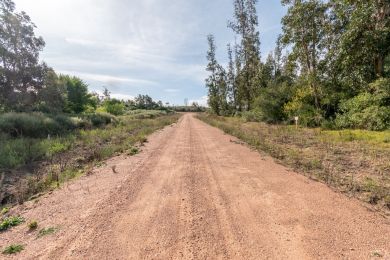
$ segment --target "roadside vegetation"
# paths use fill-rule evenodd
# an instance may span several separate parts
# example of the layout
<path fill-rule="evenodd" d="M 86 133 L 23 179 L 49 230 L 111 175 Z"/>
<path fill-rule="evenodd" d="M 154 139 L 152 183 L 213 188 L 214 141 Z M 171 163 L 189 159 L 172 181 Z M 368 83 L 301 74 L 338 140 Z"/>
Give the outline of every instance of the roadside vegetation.
<path fill-rule="evenodd" d="M 235 35 L 236 43 L 227 45 L 227 63 L 225 67 L 218 62 L 216 53 L 217 47 L 215 36 L 208 35 L 207 68 L 209 75 L 206 79 L 208 94 L 209 115 L 200 115 L 199 118 L 236 136 L 253 146 L 268 153 L 288 165 L 343 191 L 347 192 L 373 204 L 390 208 L 390 133 L 390 1 L 362 1 L 322 0 L 299 1 L 281 0 L 288 11 L 281 21 L 282 31 L 273 50 L 263 59 L 260 51 L 261 39 L 257 10 L 257 0 L 233 0 L 234 6 L 233 19 L 227 24 Z M 295 124 L 301 127 L 295 130 Z"/>
<path fill-rule="evenodd" d="M 257 11 L 257 0 L 234 0 L 234 16 L 227 26 L 233 31 L 236 41 L 234 46 L 228 44 L 227 51 L 228 62 L 226 67 L 221 66 L 216 57 L 217 44 L 213 35 L 208 36 L 209 48 L 207 54 L 209 75 L 206 81 L 210 111 L 215 114 L 225 116 L 239 116 L 248 121 L 275 123 L 292 123 L 297 116 L 299 125 L 311 127 L 321 127 L 331 129 L 360 129 L 382 131 L 390 128 L 390 2 L 383 0 L 374 1 L 358 0 L 354 1 L 334 0 L 305 0 L 301 1 L 281 0 L 282 4 L 287 8 L 287 14 L 281 19 L 282 31 L 275 45 L 275 49 L 263 59 L 260 51 L 261 39 Z"/>
<path fill-rule="evenodd" d="M 300 172 L 313 179 L 323 182 L 336 189 L 374 205 L 379 209 L 390 210 L 390 131 L 379 132 L 364 130 L 322 130 L 318 128 L 306 128 L 287 125 L 272 125 L 264 123 L 248 122 L 241 118 L 225 117 L 207 114 L 199 114 L 198 118 L 211 125 L 220 128 L 225 132 L 239 138 L 258 150 L 262 151 L 276 159 L 283 164 Z"/>
<path fill-rule="evenodd" d="M 158 129 L 175 122 L 180 117 L 160 101 L 154 101 L 149 95 L 138 95 L 132 100 L 119 100 L 111 97 L 111 93 L 105 87 L 102 94 L 89 91 L 89 87 L 82 79 L 69 75 L 58 74 L 45 63 L 39 60 L 39 55 L 45 44 L 43 39 L 35 35 L 35 25 L 25 12 L 17 12 L 13 0 L 0 0 L 0 50 L 1 54 L 0 61 L 0 205 L 20 203 L 42 192 L 59 186 L 67 180 L 89 172 L 93 166 L 118 153 L 136 154 L 139 150 L 138 146 L 147 140 L 147 135 Z M 3 219 L 2 230 L 13 224 L 13 219 Z"/>

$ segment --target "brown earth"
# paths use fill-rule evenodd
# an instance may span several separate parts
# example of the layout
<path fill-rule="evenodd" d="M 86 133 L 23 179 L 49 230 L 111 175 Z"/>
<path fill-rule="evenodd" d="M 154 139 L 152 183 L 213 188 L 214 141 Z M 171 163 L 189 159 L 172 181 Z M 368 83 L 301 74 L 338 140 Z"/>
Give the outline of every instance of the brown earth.
<path fill-rule="evenodd" d="M 40 227 L 57 227 L 58 232 L 37 239 L 37 232 L 28 232 L 25 224 L 0 234 L 0 248 L 16 243 L 25 244 L 25 250 L 13 257 L 19 259 L 366 259 L 378 257 L 390 259 L 390 224 L 388 219 L 366 208 L 363 203 L 333 191 L 325 185 L 308 179 L 303 176 L 293 172 L 243 145 L 238 144 L 236 139 L 196 119 L 190 114 L 185 114 L 176 125 L 167 128 L 151 136 L 142 153 L 132 157 L 119 156 L 107 161 L 107 165 L 97 169 L 92 174 L 73 181 L 56 191 L 12 209 L 12 214 L 20 214 L 28 221 L 37 219 Z"/>

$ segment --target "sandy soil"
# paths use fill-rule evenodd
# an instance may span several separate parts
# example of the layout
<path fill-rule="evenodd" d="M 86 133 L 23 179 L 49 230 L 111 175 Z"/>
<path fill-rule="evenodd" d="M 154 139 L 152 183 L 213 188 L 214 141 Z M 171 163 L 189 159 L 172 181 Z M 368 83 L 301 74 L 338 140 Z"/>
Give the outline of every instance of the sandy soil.
<path fill-rule="evenodd" d="M 13 209 L 13 214 L 20 214 L 28 220 L 36 219 L 40 227 L 57 227 L 58 232 L 37 239 L 37 232 L 29 232 L 25 224 L 0 234 L 0 248 L 13 243 L 25 244 L 25 250 L 12 258 L 19 259 L 366 259 L 380 257 L 390 260 L 390 220 L 370 211 L 360 202 L 333 191 L 323 184 L 309 180 L 303 176 L 293 172 L 243 145 L 238 144 L 236 139 L 196 119 L 190 114 L 185 114 L 178 123 L 152 135 L 141 154 L 131 157 L 120 156 L 109 160 L 105 166 L 94 170 L 93 174 L 71 182 L 64 187 L 34 201 L 26 203 Z M 115 164 L 117 173 L 111 171 Z"/>

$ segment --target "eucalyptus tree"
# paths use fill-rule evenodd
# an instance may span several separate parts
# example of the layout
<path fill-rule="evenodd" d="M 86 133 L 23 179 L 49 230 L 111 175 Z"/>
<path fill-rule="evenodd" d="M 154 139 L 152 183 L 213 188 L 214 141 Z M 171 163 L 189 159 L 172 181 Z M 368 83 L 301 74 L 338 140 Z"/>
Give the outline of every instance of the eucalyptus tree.
<path fill-rule="evenodd" d="M 290 61 L 298 62 L 301 75 L 307 83 L 310 89 L 309 90 L 314 100 L 315 109 L 320 110 L 321 89 L 319 67 L 326 53 L 326 30 L 328 5 L 320 0 L 282 0 L 282 3 L 288 7 L 287 14 L 283 17 L 282 22 L 283 35 L 281 39 L 284 44 L 291 46 L 292 52 L 290 55 Z"/>
<path fill-rule="evenodd" d="M 207 52 L 207 58 L 208 62 L 206 70 L 210 73 L 210 74 L 206 80 L 206 86 L 208 89 L 208 104 L 212 111 L 216 113 L 216 114 L 220 114 L 220 106 L 219 97 L 218 80 L 217 82 L 218 74 L 218 69 L 219 65 L 216 59 L 216 50 L 215 39 L 213 35 L 208 35 L 207 37 L 209 48 Z"/>
<path fill-rule="evenodd" d="M 250 110 L 253 101 L 258 92 L 258 85 L 256 79 L 259 67 L 261 63 L 260 56 L 260 37 L 258 29 L 258 17 L 256 7 L 257 0 L 234 0 L 234 18 L 228 25 L 239 37 L 241 41 L 239 47 L 240 58 L 242 61 L 242 66 L 238 80 L 240 81 L 239 88 L 241 102 L 245 107 L 246 110 Z"/>
<path fill-rule="evenodd" d="M 44 41 L 41 37 L 37 37 L 34 32 L 35 26 L 28 15 L 24 12 L 16 12 L 14 2 L 10 0 L 0 0 L 0 103 L 8 109 L 31 109 L 37 98 L 37 94 L 44 84 L 44 75 L 47 68 L 45 65 L 39 64 L 39 53 L 45 45 Z"/>

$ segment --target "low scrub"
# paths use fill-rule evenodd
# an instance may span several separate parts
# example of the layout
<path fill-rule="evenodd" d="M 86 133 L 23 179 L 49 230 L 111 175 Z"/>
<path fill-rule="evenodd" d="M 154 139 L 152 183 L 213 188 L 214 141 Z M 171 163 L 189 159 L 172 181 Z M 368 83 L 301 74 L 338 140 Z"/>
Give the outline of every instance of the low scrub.
<path fill-rule="evenodd" d="M 65 115 L 55 115 L 39 113 L 15 113 L 13 112 L 0 115 L 0 132 L 13 137 L 44 138 L 50 136 L 56 136 L 63 135 L 79 128 L 87 129 L 96 126 L 98 127 L 109 124 L 115 120 L 115 117 L 108 114 L 100 113 L 81 115 L 76 117 Z"/>
<path fill-rule="evenodd" d="M 126 153 L 132 156 L 140 151 L 136 147 L 147 141 L 147 136 L 157 130 L 165 126 L 176 122 L 180 116 L 179 114 L 168 114 L 164 113 L 152 119 L 138 119 L 131 115 L 122 116 L 115 118 L 109 116 L 113 121 L 109 124 L 99 128 L 77 130 L 63 137 L 43 138 L 12 138 L 8 136 L 0 139 L 0 170 L 5 171 L 5 181 L 8 185 L 3 185 L 3 195 L 0 199 L 2 204 L 23 202 L 46 190 L 56 188 L 68 180 L 88 172 L 96 164 L 117 154 Z M 136 114 L 148 117 L 142 112 Z M 150 111 L 145 113 L 149 115 Z"/>
<path fill-rule="evenodd" d="M 10 228 L 18 225 L 24 222 L 24 219 L 22 217 L 16 216 L 12 216 L 14 217 L 9 217 L 4 219 L 0 224 L 0 231 L 4 231 Z"/>
<path fill-rule="evenodd" d="M 2 252 L 3 254 L 7 255 L 16 254 L 24 250 L 24 246 L 19 244 L 15 244 L 11 245 L 5 248 Z"/>

